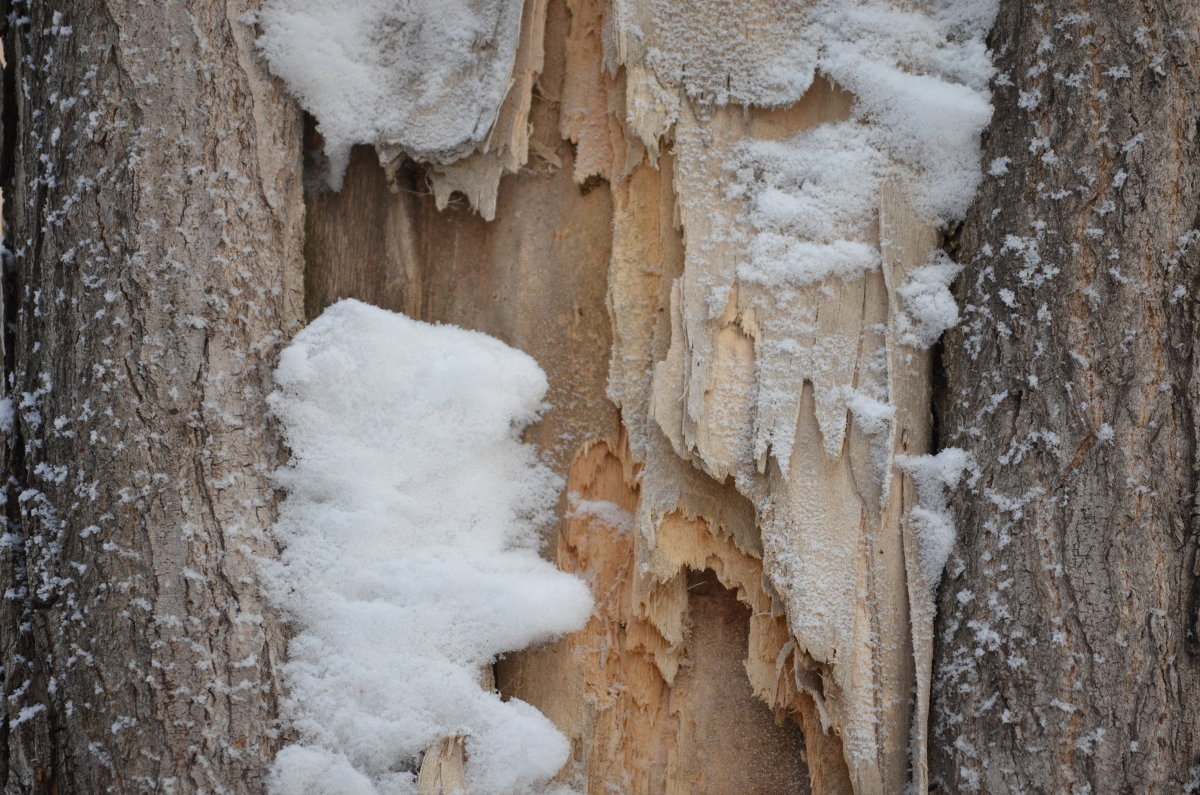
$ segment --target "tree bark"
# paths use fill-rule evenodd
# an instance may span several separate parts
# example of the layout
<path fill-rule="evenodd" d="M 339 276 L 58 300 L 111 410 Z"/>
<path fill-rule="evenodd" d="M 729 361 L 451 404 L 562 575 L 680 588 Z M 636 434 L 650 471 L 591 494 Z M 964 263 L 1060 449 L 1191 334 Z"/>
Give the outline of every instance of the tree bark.
<path fill-rule="evenodd" d="M 7 244 L 12 253 L 5 277 L 5 391 L 17 405 L 17 425 L 7 439 L 7 525 L 0 560 L 7 595 L 3 601 L 4 695 L 0 733 L 0 781 L 5 792 L 257 792 L 277 745 L 275 671 L 284 651 L 283 627 L 258 595 L 254 556 L 274 554 L 266 534 L 276 501 L 268 473 L 284 460 L 265 408 L 275 351 L 301 320 L 302 220 L 299 113 L 257 63 L 245 4 L 80 0 L 69 3 L 14 3 L 7 6 L 4 152 Z"/>
<path fill-rule="evenodd" d="M 940 594 L 932 760 L 935 777 L 948 792 L 1175 792 L 1200 786 L 1197 519 L 1200 372 L 1194 350 L 1200 337 L 1200 7 L 1190 0 L 1130 3 L 1053 0 L 1045 3 L 1003 2 L 991 41 L 999 56 L 995 119 L 986 139 L 985 168 L 993 164 L 958 241 L 963 322 L 945 341 L 945 386 L 939 400 L 943 443 L 972 451 L 977 468 L 955 496 L 960 538 Z"/>
<path fill-rule="evenodd" d="M 279 344 L 336 298 L 355 297 L 420 318 L 487 331 L 531 353 L 549 374 L 551 408 L 528 435 L 567 484 L 547 555 L 592 583 L 598 609 L 583 631 L 498 662 L 496 686 L 541 708 L 573 742 L 561 779 L 591 792 L 894 792 L 923 789 L 931 657 L 934 663 L 933 778 L 944 791 L 1130 791 L 1200 787 L 1197 515 L 1200 373 L 1192 350 L 1200 330 L 1200 12 L 1192 1 L 1004 3 L 993 39 L 1001 69 L 985 165 L 991 174 L 957 240 L 964 323 L 944 344 L 944 383 L 934 384 L 930 354 L 902 341 L 899 287 L 938 242 L 897 182 L 883 182 L 854 240 L 879 251 L 878 269 L 774 288 L 738 277 L 740 205 L 726 190 L 740 146 L 847 120 L 857 99 L 820 75 L 801 96 L 755 103 L 720 55 L 744 46 L 752 70 L 796 54 L 773 25 L 800 12 L 784 0 L 742 0 L 734 27 L 726 3 L 695 1 L 675 20 L 652 0 L 526 0 L 508 94 L 480 150 L 455 163 L 415 164 L 393 150 L 355 149 L 341 193 L 328 193 L 313 162 L 303 174 L 301 115 L 255 59 L 249 0 L 221 4 L 80 0 L 74 3 L 8 3 L 0 181 L 5 189 L 4 382 L 17 419 L 6 439 L 5 534 L 0 541 L 0 637 L 4 652 L 0 779 L 4 792 L 257 792 L 282 740 L 275 720 L 285 628 L 258 593 L 254 557 L 272 555 L 273 468 L 285 460 L 264 404 Z M 956 495 L 960 540 L 941 593 L 937 650 L 932 649 L 933 597 L 909 515 L 918 491 L 900 460 L 932 451 L 937 429 L 943 445 L 969 449 L 976 469 Z M 462 738 L 445 737 L 426 754 L 418 787 L 434 793 L 462 781 Z M 893 413 L 875 430 L 848 405 L 848 392 L 875 395 Z M 618 509 L 600 517 L 574 507 L 598 499 Z M 690 93 L 668 65 L 687 62 Z"/>

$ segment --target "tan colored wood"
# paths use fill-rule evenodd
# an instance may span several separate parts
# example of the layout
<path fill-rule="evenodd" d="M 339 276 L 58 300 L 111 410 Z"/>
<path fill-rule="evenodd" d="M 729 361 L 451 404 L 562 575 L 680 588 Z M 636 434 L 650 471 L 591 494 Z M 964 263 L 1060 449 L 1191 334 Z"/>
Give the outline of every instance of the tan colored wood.
<path fill-rule="evenodd" d="M 392 191 L 376 157 L 364 146 L 353 151 L 344 182 L 347 187 L 338 192 L 328 191 L 314 173 L 308 182 L 311 189 L 306 195 L 305 236 L 305 312 L 310 319 L 315 317 L 330 303 L 341 298 L 370 296 L 371 302 L 415 316 L 419 315 L 421 269 L 415 247 L 418 240 L 414 230 L 415 207 L 420 199 L 410 190 Z M 319 137 L 310 127 L 306 145 L 310 152 L 320 149 Z"/>
<path fill-rule="evenodd" d="M 903 789 L 911 768 L 922 783 L 932 614 L 927 583 L 913 582 L 915 549 L 905 521 L 916 495 L 890 456 L 929 450 L 929 357 L 895 344 L 896 287 L 936 241 L 930 229 L 885 189 L 878 223 L 888 230 L 883 269 L 856 281 L 825 280 L 792 305 L 731 277 L 732 250 L 706 242 L 722 224 L 737 224 L 741 207 L 724 199 L 725 165 L 734 146 L 750 137 L 781 140 L 814 125 L 847 118 L 852 96 L 819 78 L 800 102 L 781 108 L 699 109 L 683 99 L 673 111 L 631 96 L 652 78 L 634 62 L 613 63 L 603 44 L 613 9 L 599 0 L 549 2 L 542 40 L 523 29 L 524 47 L 543 46 L 540 77 L 530 91 L 529 165 L 499 181 L 494 221 L 486 222 L 466 202 L 431 196 L 422 170 L 411 166 L 395 171 L 393 195 L 369 150 L 357 152 L 342 196 L 310 196 L 309 312 L 346 293 L 420 317 L 488 331 L 530 352 L 549 373 L 551 410 L 529 433 L 566 480 L 566 491 L 617 503 L 636 517 L 637 530 L 624 535 L 567 515 L 550 542 L 559 565 L 589 578 L 601 607 L 588 628 L 554 645 L 509 656 L 497 666 L 500 689 L 537 705 L 572 739 L 572 762 L 560 777 L 597 793 L 612 785 L 631 793 L 713 790 L 792 791 L 808 778 L 817 792 L 889 792 Z M 742 455 L 755 424 L 776 423 L 784 436 L 789 415 L 755 416 L 761 345 L 778 336 L 788 312 L 818 318 L 811 336 L 799 344 L 834 346 L 838 352 L 824 371 L 795 368 L 794 443 L 788 469 Z M 837 390 L 878 380 L 897 408 L 882 471 L 870 440 L 852 423 Z M 706 284 L 730 286 L 725 313 L 708 318 Z M 721 734 L 750 738 L 734 755 L 712 745 Z M 740 695 L 708 686 L 737 670 Z M 889 351 L 885 370 L 871 365 L 876 348 Z M 519 74 L 531 75 L 538 58 L 526 52 Z M 465 170 L 490 160 L 477 153 L 462 161 Z M 749 747 L 760 748 L 761 770 L 748 760 Z M 798 576 L 823 591 L 792 587 Z"/>
<path fill-rule="evenodd" d="M 456 736 L 443 739 L 427 752 L 422 761 L 417 781 L 417 795 L 462 795 L 468 791 L 465 776 L 465 750 L 462 738 Z"/>
<path fill-rule="evenodd" d="M 684 792 L 705 793 L 747 792 L 788 793 L 807 791 L 802 736 L 785 709 L 772 710 L 756 694 L 753 679 L 746 676 L 748 651 L 773 644 L 772 660 L 786 658 L 787 633 L 780 614 L 773 615 L 761 589 L 761 564 L 726 542 L 722 547 L 703 523 L 678 517 L 665 528 L 671 538 L 662 541 L 670 562 L 650 573 L 637 564 L 638 536 L 629 529 L 608 526 L 594 516 L 566 516 L 556 555 L 561 567 L 590 578 L 598 609 L 585 629 L 548 648 L 499 664 L 500 678 L 509 693 L 540 705 L 576 702 L 569 714 L 549 713 L 573 738 L 573 762 L 564 773 L 565 782 L 581 776 L 589 793 L 616 787 L 628 793 Z M 637 509 L 636 468 L 625 445 L 599 441 L 583 448 L 571 469 L 567 488 L 584 499 L 608 501 L 633 514 Z M 772 666 L 767 673 L 772 686 L 791 682 Z"/>

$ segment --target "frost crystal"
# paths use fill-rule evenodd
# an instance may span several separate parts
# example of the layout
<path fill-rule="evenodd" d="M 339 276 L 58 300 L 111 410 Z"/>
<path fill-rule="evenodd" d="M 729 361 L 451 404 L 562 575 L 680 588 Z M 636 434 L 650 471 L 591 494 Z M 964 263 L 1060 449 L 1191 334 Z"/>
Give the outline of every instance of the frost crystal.
<path fill-rule="evenodd" d="M 907 281 L 898 288 L 897 292 L 903 303 L 904 311 L 899 317 L 898 328 L 901 343 L 920 348 L 927 348 L 937 341 L 944 331 L 956 325 L 959 319 L 957 303 L 949 290 L 949 286 L 961 270 L 961 266 L 950 259 L 944 252 L 936 250 L 927 265 L 914 269 L 909 275 Z"/>

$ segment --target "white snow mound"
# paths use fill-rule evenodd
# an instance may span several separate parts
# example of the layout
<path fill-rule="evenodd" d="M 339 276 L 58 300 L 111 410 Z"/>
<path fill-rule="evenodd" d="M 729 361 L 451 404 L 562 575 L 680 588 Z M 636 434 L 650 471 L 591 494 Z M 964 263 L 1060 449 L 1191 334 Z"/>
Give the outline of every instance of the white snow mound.
<path fill-rule="evenodd" d="M 396 145 L 418 160 L 448 163 L 474 150 L 492 127 L 508 87 L 518 41 L 522 3 L 518 0 L 266 0 L 257 16 L 262 32 L 256 43 L 271 70 L 317 121 L 329 160 L 328 180 L 332 189 L 339 189 L 354 144 Z"/>
<path fill-rule="evenodd" d="M 288 693 L 282 713 L 300 741 L 280 751 L 270 776 L 274 793 L 412 793 L 419 755 L 442 736 L 465 735 L 469 791 L 484 793 L 536 792 L 567 760 L 569 743 L 539 711 L 517 699 L 505 701 L 480 686 L 480 671 L 500 653 L 542 642 L 583 626 L 592 611 L 587 585 L 539 557 L 540 527 L 551 519 L 561 482 L 520 439 L 521 430 L 538 416 L 548 382 L 533 358 L 479 332 L 427 324 L 349 299 L 333 305 L 297 336 L 281 357 L 271 402 L 292 451 L 292 461 L 277 477 L 287 494 L 272 533 L 283 548 L 281 559 L 264 563 L 267 593 L 296 627 L 284 673 Z"/>

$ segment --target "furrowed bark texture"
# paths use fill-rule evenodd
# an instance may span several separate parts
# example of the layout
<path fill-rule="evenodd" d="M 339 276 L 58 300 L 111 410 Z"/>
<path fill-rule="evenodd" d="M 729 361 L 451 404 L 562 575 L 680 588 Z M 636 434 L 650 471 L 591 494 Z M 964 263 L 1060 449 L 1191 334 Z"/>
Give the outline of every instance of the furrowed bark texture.
<path fill-rule="evenodd" d="M 269 472 L 282 462 L 280 445 L 267 420 L 265 400 L 276 350 L 301 321 L 302 215 L 299 114 L 255 60 L 252 29 L 239 20 L 245 4 L 77 0 L 69 3 L 17 3 L 9 7 L 5 146 L 14 161 L 6 186 L 6 243 L 13 253 L 5 285 L 5 385 L 17 406 L 16 430 L 8 437 L 7 534 L 0 550 L 6 597 L 3 602 L 4 692 L 0 738 L 0 783 L 5 792 L 258 792 L 276 745 L 276 666 L 284 650 L 281 626 L 258 595 L 253 556 L 274 551 L 265 534 L 275 511 Z"/>
<path fill-rule="evenodd" d="M 935 671 L 933 775 L 948 792 L 1175 792 L 1200 786 L 1200 649 L 1197 645 L 1197 456 L 1200 377 L 1196 356 L 1200 265 L 1200 6 L 1190 0 L 1132 3 L 1052 0 L 1046 3 L 1004 2 L 991 40 L 999 56 L 995 120 L 986 140 L 985 164 L 995 162 L 958 241 L 964 321 L 945 341 L 945 391 L 939 403 L 944 443 L 972 451 L 977 468 L 955 497 L 959 542 L 942 585 Z"/>

